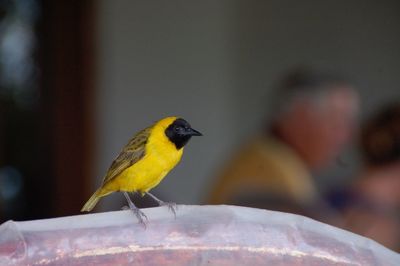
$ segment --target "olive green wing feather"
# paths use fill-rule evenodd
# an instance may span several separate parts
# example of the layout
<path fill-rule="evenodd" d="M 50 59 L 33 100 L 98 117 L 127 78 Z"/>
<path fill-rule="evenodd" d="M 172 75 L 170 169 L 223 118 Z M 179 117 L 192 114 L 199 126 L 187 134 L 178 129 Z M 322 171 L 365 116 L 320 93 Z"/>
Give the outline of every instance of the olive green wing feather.
<path fill-rule="evenodd" d="M 142 130 L 132 137 L 132 138 L 129 142 L 123 149 L 117 157 L 112 163 L 108 170 L 106 175 L 103 180 L 103 185 L 116 177 L 120 174 L 126 169 L 134 164 L 144 157 L 145 153 L 145 146 L 149 137 L 152 127 L 149 127 Z"/>

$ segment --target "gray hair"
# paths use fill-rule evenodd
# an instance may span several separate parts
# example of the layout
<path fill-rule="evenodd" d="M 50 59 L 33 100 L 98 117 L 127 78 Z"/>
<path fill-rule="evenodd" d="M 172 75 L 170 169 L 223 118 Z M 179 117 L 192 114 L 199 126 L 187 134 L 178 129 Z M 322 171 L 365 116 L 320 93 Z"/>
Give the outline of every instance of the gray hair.
<path fill-rule="evenodd" d="M 273 108 L 271 113 L 276 117 L 289 110 L 293 103 L 295 101 L 299 99 L 308 99 L 313 102 L 319 102 L 331 91 L 339 87 L 352 87 L 351 83 L 342 76 L 328 72 L 318 71 L 303 67 L 294 69 L 287 74 L 279 81 L 275 87 L 275 94 L 272 98 L 271 107 Z"/>

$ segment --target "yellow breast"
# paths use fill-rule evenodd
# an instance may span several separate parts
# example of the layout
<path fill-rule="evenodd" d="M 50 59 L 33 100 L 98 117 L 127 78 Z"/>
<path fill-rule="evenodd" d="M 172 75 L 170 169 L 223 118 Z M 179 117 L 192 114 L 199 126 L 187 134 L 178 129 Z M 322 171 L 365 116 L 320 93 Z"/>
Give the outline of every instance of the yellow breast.
<path fill-rule="evenodd" d="M 183 148 L 178 150 L 176 148 L 174 144 L 169 140 L 165 134 L 165 130 L 171 122 L 172 123 L 176 118 L 174 117 L 169 117 L 160 121 L 154 125 L 151 132 L 145 148 L 145 156 L 136 163 L 121 173 L 115 180 L 114 189 L 122 191 L 135 191 L 143 193 L 148 191 L 157 185 L 167 175 L 169 171 L 173 169 L 180 160 L 183 153 Z"/>

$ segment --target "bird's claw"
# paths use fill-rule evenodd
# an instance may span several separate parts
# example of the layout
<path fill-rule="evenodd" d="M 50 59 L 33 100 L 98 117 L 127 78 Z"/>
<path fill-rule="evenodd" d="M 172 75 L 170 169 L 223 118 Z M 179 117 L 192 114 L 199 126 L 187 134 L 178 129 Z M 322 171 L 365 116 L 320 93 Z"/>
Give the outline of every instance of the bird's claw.
<path fill-rule="evenodd" d="M 176 213 L 177 207 L 176 203 L 172 202 L 165 202 L 159 199 L 150 193 L 148 192 L 144 193 L 147 194 L 149 196 L 158 203 L 159 206 L 167 206 L 170 211 L 174 214 L 175 220 L 176 218 Z"/>
<path fill-rule="evenodd" d="M 131 209 L 137 218 L 140 224 L 142 224 L 146 230 L 146 223 L 147 221 L 148 223 L 148 218 L 140 209 L 136 208 L 132 209 Z M 146 222 L 144 221 L 145 218 Z"/>
<path fill-rule="evenodd" d="M 162 206 L 167 206 L 170 211 L 174 214 L 175 220 L 176 218 L 176 212 L 178 208 L 177 204 L 173 202 L 160 202 L 159 205 Z"/>

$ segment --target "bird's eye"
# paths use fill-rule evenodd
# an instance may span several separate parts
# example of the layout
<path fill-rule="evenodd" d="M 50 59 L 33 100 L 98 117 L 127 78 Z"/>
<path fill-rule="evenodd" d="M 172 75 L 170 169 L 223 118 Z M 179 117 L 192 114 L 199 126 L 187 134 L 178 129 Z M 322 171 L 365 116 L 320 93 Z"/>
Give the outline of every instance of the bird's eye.
<path fill-rule="evenodd" d="M 181 127 L 177 126 L 179 127 L 176 127 L 174 128 L 175 132 L 180 132 L 181 131 Z"/>

